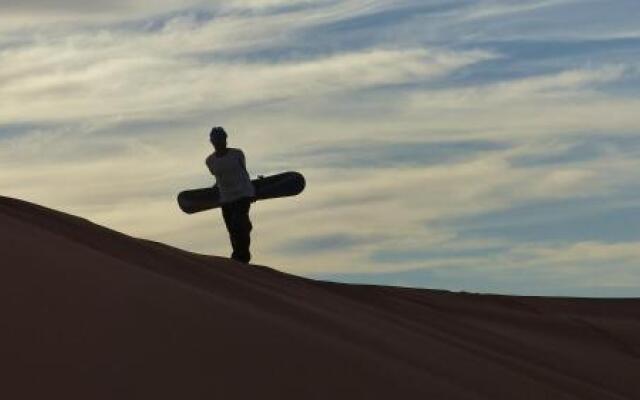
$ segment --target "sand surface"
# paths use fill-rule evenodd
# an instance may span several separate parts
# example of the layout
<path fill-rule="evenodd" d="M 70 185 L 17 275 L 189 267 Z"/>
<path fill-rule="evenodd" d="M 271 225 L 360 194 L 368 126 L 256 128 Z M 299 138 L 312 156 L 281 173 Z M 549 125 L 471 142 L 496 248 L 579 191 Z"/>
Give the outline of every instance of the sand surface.
<path fill-rule="evenodd" d="M 199 255 L 121 234 L 79 218 L 21 201 L 0 197 L 0 370 L 0 397 L 4 399 L 510 399 L 598 399 L 640 399 L 640 299 L 566 299 L 467 294 L 433 290 L 347 285 L 309 280 L 257 266 L 244 266 L 223 258 Z"/>

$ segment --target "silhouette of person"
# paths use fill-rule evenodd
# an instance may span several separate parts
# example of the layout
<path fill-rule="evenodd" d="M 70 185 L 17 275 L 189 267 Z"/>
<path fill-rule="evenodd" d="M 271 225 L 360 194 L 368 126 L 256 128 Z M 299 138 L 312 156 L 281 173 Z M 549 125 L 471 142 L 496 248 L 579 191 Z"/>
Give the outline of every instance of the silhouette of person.
<path fill-rule="evenodd" d="M 250 245 L 250 233 L 252 229 L 252 224 L 249 217 L 250 206 L 255 195 L 255 191 L 247 170 L 244 153 L 239 149 L 227 148 L 227 134 L 222 127 L 214 127 L 210 134 L 210 140 L 215 150 L 206 160 L 206 164 L 210 171 L 215 177 L 217 186 L 219 190 L 223 218 L 228 231 L 233 252 L 230 258 L 247 264 L 251 260 Z"/>

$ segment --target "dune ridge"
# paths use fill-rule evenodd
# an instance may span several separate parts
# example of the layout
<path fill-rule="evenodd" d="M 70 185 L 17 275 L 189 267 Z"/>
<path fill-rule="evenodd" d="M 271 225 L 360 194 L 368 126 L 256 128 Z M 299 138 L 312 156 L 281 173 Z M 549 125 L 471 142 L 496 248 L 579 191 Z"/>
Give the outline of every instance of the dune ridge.
<path fill-rule="evenodd" d="M 151 241 L 134 238 L 80 218 L 16 199 L 0 197 L 0 239 L 2 244 L 0 322 L 0 351 L 4 379 L 0 395 L 11 399 L 51 397 L 106 399 L 120 398 L 321 399 L 640 399 L 640 299 L 588 299 L 502 296 L 365 285 L 351 285 L 309 280 L 261 266 L 244 266 L 224 258 L 195 254 Z"/>

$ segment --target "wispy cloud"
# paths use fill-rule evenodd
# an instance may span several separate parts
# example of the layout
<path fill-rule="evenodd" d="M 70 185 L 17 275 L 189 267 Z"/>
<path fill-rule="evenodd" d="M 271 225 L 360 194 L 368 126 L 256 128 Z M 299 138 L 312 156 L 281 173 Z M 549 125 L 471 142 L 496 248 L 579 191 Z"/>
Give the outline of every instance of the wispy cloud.
<path fill-rule="evenodd" d="M 436 262 L 424 263 L 422 267 L 390 272 L 380 273 L 363 271 L 339 274 L 315 274 L 314 276 L 325 279 L 336 279 L 349 282 L 371 283 L 415 287 L 434 287 L 458 291 L 475 291 L 507 294 L 534 295 L 606 297 L 636 297 L 640 286 L 637 271 L 637 267 L 631 259 L 637 259 L 637 252 L 638 242 L 630 242 L 613 245 L 594 242 L 582 242 L 569 246 L 550 248 L 538 247 L 518 248 L 497 256 L 495 252 L 488 251 L 466 259 L 447 258 Z M 465 250 L 458 250 L 463 256 Z"/>
<path fill-rule="evenodd" d="M 489 2 L 479 2 L 474 6 L 468 8 L 465 13 L 461 14 L 460 19 L 463 21 L 468 21 L 508 16 L 510 17 L 516 14 L 526 13 L 546 8 L 574 3 L 578 3 L 578 0 L 539 0 L 530 2 L 507 1 Z"/>
<path fill-rule="evenodd" d="M 360 52 L 329 55 L 315 59 L 295 60 L 278 63 L 211 61 L 198 61 L 191 58 L 162 53 L 152 44 L 139 43 L 139 47 L 121 46 L 119 37 L 100 35 L 73 42 L 56 42 L 48 45 L 7 50 L 3 54 L 9 61 L 0 67 L 0 87 L 5 95 L 0 104 L 4 110 L 0 122 L 65 120 L 103 118 L 125 115 L 130 118 L 169 113 L 177 116 L 181 113 L 241 106 L 259 102 L 288 99 L 296 97 L 315 97 L 334 92 L 352 91 L 377 86 L 413 82 L 442 76 L 456 69 L 493 57 L 490 53 L 482 51 L 453 52 L 434 49 L 412 49 L 398 50 L 376 49 Z M 157 42 L 162 43 L 167 39 L 161 35 Z"/>

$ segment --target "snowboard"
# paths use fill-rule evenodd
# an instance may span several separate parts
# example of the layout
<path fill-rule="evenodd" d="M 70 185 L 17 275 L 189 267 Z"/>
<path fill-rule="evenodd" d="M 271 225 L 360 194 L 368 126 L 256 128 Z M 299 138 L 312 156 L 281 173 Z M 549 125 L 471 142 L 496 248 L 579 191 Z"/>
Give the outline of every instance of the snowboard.
<path fill-rule="evenodd" d="M 286 172 L 252 180 L 255 190 L 255 194 L 254 201 L 293 196 L 297 195 L 303 191 L 306 183 L 303 175 L 297 172 Z M 192 214 L 221 207 L 219 190 L 216 186 L 212 187 L 182 191 L 178 195 L 177 199 L 180 209 L 187 214 Z"/>

